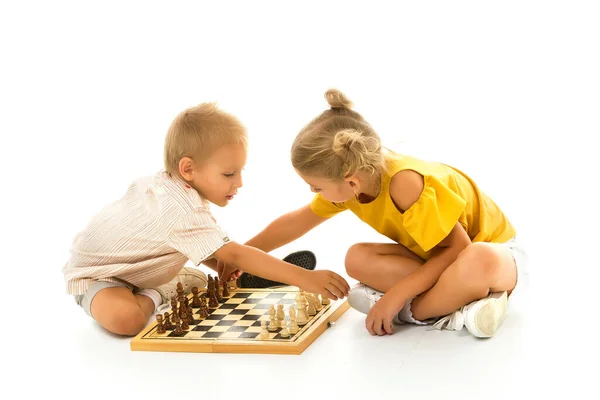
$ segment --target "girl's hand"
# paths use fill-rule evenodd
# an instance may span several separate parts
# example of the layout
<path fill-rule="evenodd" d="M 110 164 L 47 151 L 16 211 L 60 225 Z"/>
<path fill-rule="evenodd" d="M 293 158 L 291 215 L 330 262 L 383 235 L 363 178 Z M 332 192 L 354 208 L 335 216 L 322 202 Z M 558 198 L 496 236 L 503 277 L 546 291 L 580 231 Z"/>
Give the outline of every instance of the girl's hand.
<path fill-rule="evenodd" d="M 388 293 L 379 299 L 371 309 L 366 319 L 366 327 L 371 335 L 378 335 L 393 334 L 392 321 L 405 304 L 405 300 L 393 296 Z"/>

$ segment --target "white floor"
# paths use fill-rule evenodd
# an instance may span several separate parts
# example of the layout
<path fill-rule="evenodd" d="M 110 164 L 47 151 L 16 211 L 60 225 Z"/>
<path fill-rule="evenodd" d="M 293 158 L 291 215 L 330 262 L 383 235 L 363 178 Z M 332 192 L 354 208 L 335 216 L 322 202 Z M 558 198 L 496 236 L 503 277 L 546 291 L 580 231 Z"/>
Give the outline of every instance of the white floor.
<path fill-rule="evenodd" d="M 565 299 L 572 299 L 570 305 L 564 303 L 546 273 L 541 280 L 527 282 L 521 297 L 511 302 L 509 315 L 497 335 L 489 340 L 474 339 L 467 332 L 431 331 L 417 326 L 402 326 L 391 336 L 372 338 L 364 328 L 364 316 L 350 309 L 301 355 L 279 355 L 131 352 L 128 339 L 110 335 L 82 313 L 69 296 L 62 296 L 54 289 L 28 299 L 24 304 L 37 310 L 52 308 L 52 313 L 30 313 L 17 298 L 10 312 L 17 311 L 22 318 L 35 318 L 36 330 L 28 329 L 29 323 L 21 328 L 26 341 L 21 343 L 22 348 L 7 348 L 12 357 L 12 368 L 25 368 L 35 381 L 23 376 L 19 383 L 33 393 L 59 393 L 62 398 L 142 398 L 187 397 L 192 395 L 230 398 L 240 396 L 251 398 L 298 398 L 334 396 L 338 398 L 377 397 L 381 396 L 431 398 L 503 398 L 514 395 L 518 398 L 555 394 L 577 398 L 597 398 L 582 392 L 592 387 L 597 351 L 594 332 L 584 332 L 585 319 L 575 319 L 577 323 L 567 323 L 574 315 L 565 313 L 576 304 L 576 298 L 565 295 Z M 312 246 L 319 257 L 319 268 L 325 268 L 329 259 L 341 257 L 341 251 L 328 251 L 325 246 Z M 13 318 L 9 329 L 19 331 L 18 319 Z M 15 357 L 25 351 L 33 353 L 31 357 Z M 581 368 L 587 357 L 593 367 Z"/>
<path fill-rule="evenodd" d="M 62 399 L 259 399 L 366 398 L 499 399 L 554 395 L 571 399 L 598 398 L 598 225 L 598 144 L 600 102 L 599 7 L 595 2 L 504 1 L 500 4 L 477 2 L 321 2 L 296 5 L 194 1 L 184 6 L 172 2 L 162 6 L 105 1 L 96 5 L 80 2 L 5 2 L 0 13 L 1 63 L 0 69 L 1 261 L 4 314 L 0 319 L 1 396 L 46 397 L 54 393 Z M 322 94 L 331 86 L 344 91 L 380 135 L 384 144 L 398 151 L 452 164 L 467 172 L 507 213 L 530 252 L 531 281 L 520 300 L 511 301 L 508 318 L 494 339 L 477 340 L 463 332 L 433 331 L 406 325 L 390 337 L 371 337 L 363 326 L 364 316 L 350 310 L 300 356 L 130 352 L 128 339 L 109 335 L 88 318 L 65 293 L 61 272 L 73 237 L 95 212 L 124 193 L 132 179 L 161 169 L 165 131 L 178 111 L 201 102 L 214 101 L 240 118 L 249 129 L 250 145 L 243 190 L 226 209 L 214 208 L 218 221 L 236 241 L 244 242 L 278 215 L 308 202 L 312 195 L 290 166 L 289 148 L 297 131 L 326 107 Z M 356 241 L 382 240 L 350 214 L 335 218 L 292 245 L 274 252 L 278 256 L 302 248 L 314 250 L 322 267 L 344 274 L 344 251 Z"/>

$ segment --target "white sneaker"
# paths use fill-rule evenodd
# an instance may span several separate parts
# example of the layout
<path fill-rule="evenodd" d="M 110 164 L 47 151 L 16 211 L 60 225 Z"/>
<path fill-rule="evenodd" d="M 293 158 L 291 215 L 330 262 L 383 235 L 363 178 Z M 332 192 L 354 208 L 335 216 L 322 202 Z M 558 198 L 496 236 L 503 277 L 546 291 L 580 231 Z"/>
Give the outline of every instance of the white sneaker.
<path fill-rule="evenodd" d="M 508 296 L 506 291 L 499 293 L 493 293 L 481 300 L 469 304 L 463 307 L 464 323 L 470 333 L 476 337 L 485 338 L 492 337 L 496 332 L 504 320 L 506 316 L 508 305 Z"/>
<path fill-rule="evenodd" d="M 368 314 L 373 306 L 384 294 L 384 293 L 376 290 L 362 283 L 358 283 L 351 288 L 348 295 L 348 302 L 350 306 L 361 313 Z"/>
<path fill-rule="evenodd" d="M 381 299 L 385 293 L 377 290 L 362 283 L 358 283 L 352 287 L 348 295 L 348 302 L 351 307 L 360 312 L 368 315 L 375 303 Z M 393 323 L 398 324 L 405 324 L 399 318 L 397 314 L 393 319 Z"/>
<path fill-rule="evenodd" d="M 161 296 L 163 300 L 163 304 L 169 304 L 171 298 L 177 296 L 177 283 L 181 282 L 184 290 L 184 294 L 186 295 L 190 294 L 193 287 L 200 289 L 207 287 L 207 276 L 201 271 L 194 268 L 183 267 L 176 277 L 171 281 L 156 288 L 155 289 Z"/>
<path fill-rule="evenodd" d="M 504 320 L 506 316 L 508 305 L 508 296 L 506 291 L 502 292 L 493 293 L 483 299 L 478 300 L 464 306 L 460 310 L 439 319 L 431 328 L 436 329 L 461 330 L 464 325 L 473 336 L 481 338 L 488 338 L 494 335 Z"/>

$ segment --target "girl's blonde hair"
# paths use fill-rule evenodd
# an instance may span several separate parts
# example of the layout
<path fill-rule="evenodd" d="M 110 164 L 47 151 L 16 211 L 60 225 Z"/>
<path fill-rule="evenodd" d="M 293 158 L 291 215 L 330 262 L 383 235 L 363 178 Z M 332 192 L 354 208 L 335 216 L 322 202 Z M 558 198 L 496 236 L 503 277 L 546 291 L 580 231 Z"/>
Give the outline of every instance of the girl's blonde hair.
<path fill-rule="evenodd" d="M 187 109 L 178 114 L 171 124 L 166 135 L 164 151 L 164 162 L 166 171 L 172 174 L 179 175 L 179 162 L 184 157 L 191 157 L 196 163 L 200 163 L 210 157 L 210 155 L 220 147 L 227 144 L 241 144 L 247 147 L 247 134 L 245 126 L 234 116 L 219 109 L 215 103 L 203 103 Z"/>
<path fill-rule="evenodd" d="M 353 104 L 343 93 L 336 89 L 331 89 L 325 92 L 325 97 L 331 108 L 325 111 L 303 128 L 296 137 L 291 148 L 291 159 L 293 167 L 304 175 L 324 178 L 334 180 L 340 180 L 351 176 L 360 171 L 369 173 L 373 175 L 380 175 L 385 166 L 385 159 L 379 136 L 360 114 L 352 110 Z"/>

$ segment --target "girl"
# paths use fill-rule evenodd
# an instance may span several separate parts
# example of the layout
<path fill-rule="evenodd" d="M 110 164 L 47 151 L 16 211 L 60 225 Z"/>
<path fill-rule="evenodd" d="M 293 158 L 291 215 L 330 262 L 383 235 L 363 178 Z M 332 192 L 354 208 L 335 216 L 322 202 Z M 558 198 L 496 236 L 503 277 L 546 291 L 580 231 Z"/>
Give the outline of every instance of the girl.
<path fill-rule="evenodd" d="M 492 337 L 502 322 L 506 313 L 508 296 L 515 289 L 524 254 L 515 239 L 515 229 L 499 207 L 464 173 L 450 166 L 395 153 L 382 147 L 379 136 L 360 114 L 352 110 L 352 103 L 339 90 L 328 90 L 325 95 L 330 107 L 301 130 L 292 145 L 291 160 L 296 171 L 316 195 L 309 205 L 280 217 L 246 244 L 268 252 L 296 239 L 329 218 L 348 209 L 366 223 L 396 243 L 358 243 L 348 250 L 345 263 L 348 274 L 359 281 L 349 293 L 350 306 L 366 314 L 366 328 L 373 335 L 392 334 L 392 323 L 434 324 L 435 328 L 461 330 L 464 324 L 475 337 Z"/>

